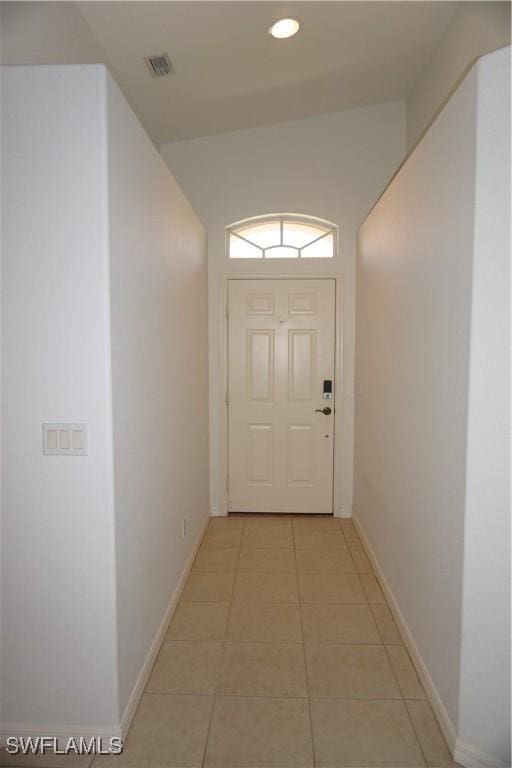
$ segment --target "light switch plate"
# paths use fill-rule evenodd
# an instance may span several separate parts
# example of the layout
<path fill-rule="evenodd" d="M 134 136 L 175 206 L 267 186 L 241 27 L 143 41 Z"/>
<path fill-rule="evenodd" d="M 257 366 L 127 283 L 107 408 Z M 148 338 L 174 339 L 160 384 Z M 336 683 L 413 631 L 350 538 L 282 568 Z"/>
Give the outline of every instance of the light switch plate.
<path fill-rule="evenodd" d="M 81 423 L 43 423 L 43 455 L 61 455 L 74 456 L 87 455 L 87 424 Z"/>

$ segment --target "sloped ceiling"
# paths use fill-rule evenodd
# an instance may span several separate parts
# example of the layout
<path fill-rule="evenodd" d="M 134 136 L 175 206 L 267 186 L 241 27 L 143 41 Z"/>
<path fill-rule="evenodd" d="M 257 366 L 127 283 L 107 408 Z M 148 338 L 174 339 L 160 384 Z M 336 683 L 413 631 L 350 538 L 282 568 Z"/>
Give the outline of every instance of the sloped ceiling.
<path fill-rule="evenodd" d="M 156 144 L 289 120 L 344 109 L 406 98 L 427 64 L 457 5 L 451 2 L 188 2 L 82 2 L 77 5 L 114 68 L 127 97 Z M 274 40 L 268 33 L 269 25 L 286 14 L 301 19 L 301 30 L 289 40 Z M 162 79 L 151 79 L 143 57 L 168 51 L 175 73 Z"/>

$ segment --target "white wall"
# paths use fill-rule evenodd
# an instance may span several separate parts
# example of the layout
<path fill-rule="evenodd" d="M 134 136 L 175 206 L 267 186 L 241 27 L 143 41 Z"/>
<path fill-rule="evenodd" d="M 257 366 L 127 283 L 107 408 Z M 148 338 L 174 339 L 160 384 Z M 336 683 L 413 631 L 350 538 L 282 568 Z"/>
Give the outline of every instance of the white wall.
<path fill-rule="evenodd" d="M 477 70 L 478 86 L 476 168 L 476 187 L 472 299 L 464 555 L 459 750 L 476 749 L 501 760 L 504 765 L 510 765 L 510 603 L 505 597 L 510 593 L 510 100 L 503 95 L 510 94 L 510 48 L 480 59 Z"/>
<path fill-rule="evenodd" d="M 6 67 L 2 74 L 2 271 L 3 464 L 2 469 L 2 733 L 100 735 L 118 732 L 121 719 L 208 512 L 206 246 L 203 227 L 103 66 L 39 67 Z M 88 457 L 42 456 L 42 422 L 85 421 L 89 429 Z M 188 536 L 181 538 L 182 517 L 188 518 Z"/>
<path fill-rule="evenodd" d="M 108 215 L 106 191 L 102 69 L 93 67 L 9 67 L 2 70 L 2 504 L 2 729 L 12 734 L 12 724 L 31 725 L 54 734 L 56 726 L 84 725 L 99 729 L 117 722 L 113 508 L 110 409 L 110 374 L 108 324 Z M 85 457 L 42 456 L 42 422 L 87 422 L 89 429 L 89 455 Z"/>
<path fill-rule="evenodd" d="M 164 158 L 196 209 L 207 229 L 209 246 L 210 442 L 211 467 L 210 478 L 212 511 L 219 512 L 222 508 L 223 487 L 219 457 L 219 446 L 221 429 L 222 371 L 220 347 L 221 323 L 221 274 L 229 271 L 259 274 L 320 272 L 330 270 L 343 274 L 343 397 L 338 446 L 341 457 L 337 466 L 341 500 L 335 512 L 350 515 L 352 504 L 354 305 L 354 275 L 356 230 L 364 215 L 404 156 L 404 103 L 391 103 L 372 107 L 347 111 L 250 130 L 240 131 L 164 145 L 161 149 Z M 340 258 L 333 264 L 315 263 L 229 263 L 225 255 L 225 226 L 243 218 L 271 212 L 293 212 L 309 214 L 332 221 L 340 226 Z"/>
<path fill-rule="evenodd" d="M 468 737 L 473 753 L 488 752 L 481 764 L 457 754 L 463 765 L 500 766 L 506 758 L 507 697 L 509 671 L 506 632 L 508 622 L 509 558 L 506 513 L 506 407 L 508 336 L 501 324 L 507 316 L 507 222 L 488 237 L 500 215 L 507 221 L 507 164 L 503 144 L 508 142 L 506 58 L 499 58 L 499 77 L 489 89 L 496 74 L 488 56 L 468 75 L 373 209 L 360 230 L 357 284 L 355 479 L 355 512 L 433 685 L 434 702 L 452 748 L 457 738 Z M 480 450 L 491 452 L 482 466 Z M 492 452 L 488 441 L 490 431 L 494 439 Z"/>
<path fill-rule="evenodd" d="M 194 543 L 209 511 L 208 484 L 208 363 L 206 238 L 203 227 L 161 158 L 152 145 L 114 83 L 109 78 L 108 97 L 112 358 L 116 519 L 116 544 L 120 694 L 120 709 L 122 714 Z M 187 537 L 182 539 L 182 519 L 187 518 Z"/>
<path fill-rule="evenodd" d="M 465 83 L 396 176 L 360 230 L 357 276 L 357 325 L 355 475 L 354 509 L 373 547 L 453 724 L 457 722 L 457 710 L 465 475 L 467 376 L 469 349 L 475 124 L 474 73 Z"/>
<path fill-rule="evenodd" d="M 414 87 L 407 100 L 407 144 L 408 150 L 412 149 L 436 114 L 476 58 L 486 53 L 510 44 L 510 2 L 478 2 L 466 1 L 459 3 L 454 15 L 431 58 L 430 62 Z"/>

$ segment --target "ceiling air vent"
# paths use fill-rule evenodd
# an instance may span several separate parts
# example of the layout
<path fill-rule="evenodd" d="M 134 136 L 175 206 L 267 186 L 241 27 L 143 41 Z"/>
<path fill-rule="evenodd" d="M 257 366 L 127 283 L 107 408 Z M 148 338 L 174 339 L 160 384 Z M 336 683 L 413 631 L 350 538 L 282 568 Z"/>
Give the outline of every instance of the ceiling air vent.
<path fill-rule="evenodd" d="M 174 72 L 171 62 L 167 53 L 162 53 L 162 54 L 146 57 L 144 60 L 150 73 L 153 78 L 160 78 L 168 75 Z"/>

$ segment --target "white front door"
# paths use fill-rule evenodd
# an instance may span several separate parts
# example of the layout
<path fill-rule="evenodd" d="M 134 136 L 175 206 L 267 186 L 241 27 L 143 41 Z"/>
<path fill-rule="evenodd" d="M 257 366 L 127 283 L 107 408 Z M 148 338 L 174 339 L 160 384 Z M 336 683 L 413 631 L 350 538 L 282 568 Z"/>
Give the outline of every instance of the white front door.
<path fill-rule="evenodd" d="M 228 295 L 229 511 L 303 513 L 333 513 L 334 397 L 335 349 L 335 281 L 331 279 L 277 279 L 243 280 L 229 280 Z M 332 399 L 324 399 L 324 390 L 328 389 L 331 382 Z"/>

